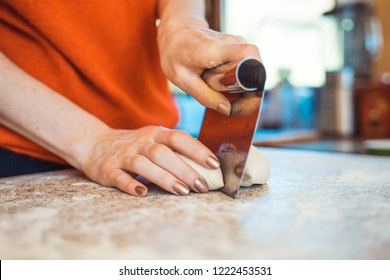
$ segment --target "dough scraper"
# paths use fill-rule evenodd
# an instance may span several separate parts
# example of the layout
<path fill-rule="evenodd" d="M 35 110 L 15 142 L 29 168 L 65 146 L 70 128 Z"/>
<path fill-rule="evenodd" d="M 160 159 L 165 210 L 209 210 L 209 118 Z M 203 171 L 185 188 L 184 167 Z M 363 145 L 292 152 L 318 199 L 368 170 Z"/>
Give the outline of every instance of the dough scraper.
<path fill-rule="evenodd" d="M 237 63 L 232 62 L 220 65 L 214 68 L 206 70 L 202 75 L 202 79 L 214 90 L 220 92 L 226 96 L 231 103 L 232 107 L 230 116 L 224 115 L 212 109 L 206 108 L 204 117 L 198 139 L 204 144 L 216 155 L 220 162 L 224 183 L 224 187 L 220 190 L 224 193 L 232 197 L 237 197 L 243 176 L 248 153 L 257 127 L 262 101 L 266 76 L 266 72 L 262 63 L 256 59 L 252 58 L 247 58 Z"/>

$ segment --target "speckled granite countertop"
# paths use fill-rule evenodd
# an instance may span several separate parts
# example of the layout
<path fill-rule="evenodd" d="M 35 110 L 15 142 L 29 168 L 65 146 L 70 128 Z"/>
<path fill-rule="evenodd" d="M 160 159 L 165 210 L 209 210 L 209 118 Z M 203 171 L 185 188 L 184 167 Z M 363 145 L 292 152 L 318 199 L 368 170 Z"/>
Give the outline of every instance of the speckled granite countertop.
<path fill-rule="evenodd" d="M 390 259 L 390 158 L 355 155 L 333 154 L 276 149 L 262 149 L 271 162 L 272 175 L 268 185 L 244 189 L 238 199 L 233 199 L 219 192 L 211 192 L 207 194 L 191 194 L 187 198 L 170 195 L 155 188 L 151 190 L 146 198 L 135 198 L 114 189 L 101 187 L 89 181 L 76 171 L 70 170 L 0 179 L 0 259 Z"/>

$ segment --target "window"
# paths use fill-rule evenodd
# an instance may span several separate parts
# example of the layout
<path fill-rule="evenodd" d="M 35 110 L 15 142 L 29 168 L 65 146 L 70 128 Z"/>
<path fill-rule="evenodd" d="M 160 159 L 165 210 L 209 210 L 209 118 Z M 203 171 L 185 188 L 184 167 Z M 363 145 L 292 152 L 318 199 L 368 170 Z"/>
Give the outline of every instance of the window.
<path fill-rule="evenodd" d="M 258 46 L 267 71 L 267 79 L 266 88 L 269 92 L 264 99 L 260 121 L 260 127 L 271 129 L 312 129 L 315 125 L 315 89 L 324 85 L 326 72 L 339 69 L 342 64 L 342 54 L 339 42 L 339 32 L 335 22 L 328 17 L 322 15 L 333 8 L 335 4 L 335 0 L 206 0 L 208 11 L 208 19 L 211 27 L 226 33 L 244 36 L 248 42 Z M 204 108 L 191 97 L 184 95 L 176 95 L 181 114 L 181 120 L 177 128 L 186 130 L 196 137 L 200 128 Z"/>
<path fill-rule="evenodd" d="M 231 0 L 221 1 L 222 24 L 222 32 L 244 36 L 249 43 L 256 44 L 260 50 L 262 58 L 267 69 L 267 89 L 274 88 L 281 79 L 281 71 L 288 70 L 290 74 L 289 81 L 293 86 L 319 87 L 325 83 L 325 70 L 340 67 L 341 59 L 336 42 L 337 28 L 331 20 L 321 16 L 325 12 L 331 10 L 334 6 L 334 0 Z"/>

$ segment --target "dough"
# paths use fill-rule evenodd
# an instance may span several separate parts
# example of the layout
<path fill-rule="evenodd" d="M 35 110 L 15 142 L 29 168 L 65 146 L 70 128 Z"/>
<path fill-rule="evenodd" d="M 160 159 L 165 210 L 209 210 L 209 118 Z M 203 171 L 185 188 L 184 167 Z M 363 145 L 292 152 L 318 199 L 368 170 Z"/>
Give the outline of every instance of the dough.
<path fill-rule="evenodd" d="M 224 185 L 222 173 L 220 168 L 211 170 L 204 167 L 195 162 L 183 155 L 178 153 L 179 156 L 194 169 L 204 178 L 207 183 L 209 187 L 209 190 L 214 190 L 222 188 Z"/>
<path fill-rule="evenodd" d="M 269 162 L 265 156 L 260 152 L 260 150 L 253 146 L 251 146 L 249 152 L 246 164 L 246 167 L 244 171 L 244 174 L 241 185 L 244 186 L 250 186 L 254 184 L 265 184 L 268 180 L 270 176 L 270 167 Z"/>
<path fill-rule="evenodd" d="M 250 186 L 254 184 L 264 184 L 268 181 L 270 174 L 270 168 L 268 160 L 265 157 L 255 146 L 251 146 L 249 152 L 247 160 L 241 185 L 244 186 Z M 180 154 L 177 154 L 201 175 L 206 181 L 209 187 L 209 190 L 216 190 L 222 188 L 224 185 L 222 173 L 220 168 L 212 170 L 206 168 L 200 165 L 188 158 Z"/>

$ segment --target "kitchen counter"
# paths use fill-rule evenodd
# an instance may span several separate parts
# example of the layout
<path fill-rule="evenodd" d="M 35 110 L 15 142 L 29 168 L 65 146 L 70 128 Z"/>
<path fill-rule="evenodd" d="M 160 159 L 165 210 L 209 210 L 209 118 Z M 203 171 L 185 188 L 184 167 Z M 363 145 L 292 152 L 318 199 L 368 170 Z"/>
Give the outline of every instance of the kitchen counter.
<path fill-rule="evenodd" d="M 201 194 L 191 193 L 187 198 L 171 195 L 155 187 L 150 189 L 148 197 L 134 198 L 115 189 L 102 187 L 90 181 L 75 170 L 68 170 L 0 179 L 0 259 L 390 259 L 390 159 L 385 157 L 300 151 L 282 149 L 262 148 L 263 152 L 270 160 L 272 174 L 268 184 L 260 187 L 252 187 L 241 190 L 239 198 L 233 199 L 217 191 Z"/>

